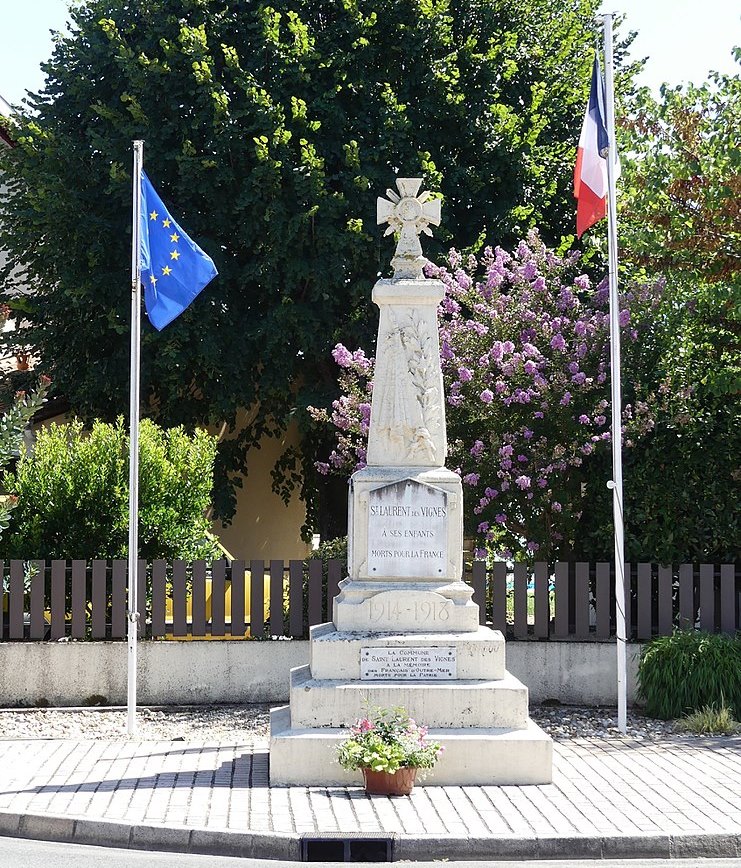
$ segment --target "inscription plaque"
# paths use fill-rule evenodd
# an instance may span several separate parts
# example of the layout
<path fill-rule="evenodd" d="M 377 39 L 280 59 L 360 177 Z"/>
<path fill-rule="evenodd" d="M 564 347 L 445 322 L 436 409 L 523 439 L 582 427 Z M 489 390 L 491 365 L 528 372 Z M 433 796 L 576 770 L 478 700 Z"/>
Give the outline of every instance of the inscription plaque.
<path fill-rule="evenodd" d="M 448 531 L 448 494 L 443 490 L 408 479 L 371 490 L 368 495 L 368 576 L 373 577 L 427 578 L 436 579 L 446 575 Z"/>
<path fill-rule="evenodd" d="M 457 665 L 456 651 L 455 647 L 379 647 L 369 646 L 361 649 L 360 655 L 361 680 L 383 680 L 390 679 L 413 680 L 455 680 Z"/>

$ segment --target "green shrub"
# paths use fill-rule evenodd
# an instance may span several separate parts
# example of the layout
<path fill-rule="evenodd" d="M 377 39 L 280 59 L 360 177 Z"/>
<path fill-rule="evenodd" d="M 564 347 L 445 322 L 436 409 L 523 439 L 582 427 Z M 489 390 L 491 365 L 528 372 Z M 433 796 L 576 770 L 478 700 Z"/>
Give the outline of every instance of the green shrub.
<path fill-rule="evenodd" d="M 642 649 L 638 673 L 638 695 L 646 702 L 646 713 L 654 718 L 674 719 L 699 710 L 706 706 L 727 707 L 735 719 L 741 717 L 741 637 L 692 631 L 677 631 L 672 636 L 655 638 Z"/>
<path fill-rule="evenodd" d="M 6 489 L 18 499 L 12 524 L 2 539 L 5 557 L 28 559 L 126 558 L 128 543 L 128 434 L 121 419 L 114 425 L 97 421 L 88 433 L 79 421 L 38 430 L 34 450 L 23 452 L 15 472 L 5 475 Z M 215 438 L 200 430 L 189 436 L 182 428 L 164 430 L 148 419 L 140 422 L 139 513 L 139 553 L 142 558 L 220 558 L 217 546 L 208 534 L 209 522 L 205 515 L 210 503 L 216 445 Z"/>

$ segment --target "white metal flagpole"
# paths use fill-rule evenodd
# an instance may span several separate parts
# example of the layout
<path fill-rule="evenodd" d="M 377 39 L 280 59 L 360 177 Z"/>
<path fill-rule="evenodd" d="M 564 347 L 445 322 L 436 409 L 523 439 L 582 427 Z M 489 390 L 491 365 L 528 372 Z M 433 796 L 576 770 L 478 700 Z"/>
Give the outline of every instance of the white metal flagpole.
<path fill-rule="evenodd" d="M 138 562 L 138 469 L 139 459 L 138 436 L 139 432 L 141 285 L 140 236 L 141 192 L 141 173 L 143 158 L 143 141 L 133 141 L 133 200 L 131 276 L 131 332 L 130 355 L 129 506 L 128 565 L 128 625 L 127 629 L 128 647 L 127 692 L 127 732 L 130 737 L 136 734 L 137 650 L 137 637 L 139 618 L 137 570 Z"/>
<path fill-rule="evenodd" d="M 624 735 L 627 730 L 627 647 L 625 607 L 626 602 L 625 583 L 623 504 L 621 371 L 620 330 L 619 319 L 616 190 L 617 149 L 615 141 L 612 13 L 603 14 L 604 32 L 605 81 L 606 97 L 606 121 L 608 140 L 607 166 L 608 174 L 608 235 L 610 342 L 611 359 L 612 449 L 613 479 L 607 484 L 613 495 L 616 616 L 618 727 Z"/>

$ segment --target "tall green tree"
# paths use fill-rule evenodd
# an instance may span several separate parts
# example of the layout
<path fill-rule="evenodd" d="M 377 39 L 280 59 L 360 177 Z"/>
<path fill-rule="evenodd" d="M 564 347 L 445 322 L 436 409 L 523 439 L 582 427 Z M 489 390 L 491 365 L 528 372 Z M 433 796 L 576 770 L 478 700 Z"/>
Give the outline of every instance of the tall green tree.
<path fill-rule="evenodd" d="M 87 0 L 72 9 L 72 35 L 58 38 L 44 88 L 8 126 L 17 146 L 1 156 L 10 191 L 0 210 L 0 242 L 24 268 L 29 295 L 15 303 L 31 325 L 23 335 L 78 413 L 112 419 L 125 407 L 128 378 L 130 184 L 131 140 L 146 140 L 146 170 L 193 237 L 216 261 L 220 276 L 185 314 L 160 335 L 143 328 L 142 376 L 145 411 L 167 424 L 222 421 L 235 425 L 238 408 L 253 407 L 251 423 L 221 445 L 221 469 L 242 469 L 246 451 L 265 432 L 278 433 L 298 407 L 324 402 L 336 386 L 328 352 L 339 338 L 351 344 L 373 340 L 370 287 L 393 250 L 375 229 L 375 200 L 396 174 L 420 177 L 444 198 L 444 224 L 426 253 L 435 260 L 453 242 L 465 249 L 485 237 L 506 245 L 535 223 L 550 243 L 572 230 L 571 169 L 588 86 L 596 0 L 203 0 Z M 275 476 L 284 494 L 297 477 L 297 456 L 288 453 Z M 232 512 L 234 500 L 222 492 L 215 505 L 223 517 Z M 10 270 L 1 276 L 12 293 Z"/>
<path fill-rule="evenodd" d="M 626 434 L 634 447 L 625 450 L 625 516 L 627 557 L 669 563 L 683 561 L 731 561 L 739 559 L 740 522 L 738 509 L 741 448 L 741 157 L 737 135 L 741 124 L 741 75 L 712 75 L 702 86 L 664 87 L 658 99 L 645 90 L 638 93 L 623 126 L 623 177 L 619 192 L 620 252 L 626 278 L 648 273 L 666 283 L 650 342 L 641 337 L 626 357 L 623 382 L 628 411 L 651 419 L 642 432 Z M 589 508 L 584 510 L 580 556 L 599 557 L 608 550 L 612 531 L 610 505 L 597 485 L 588 487 Z M 609 467 L 595 468 L 597 478 L 603 478 Z"/>

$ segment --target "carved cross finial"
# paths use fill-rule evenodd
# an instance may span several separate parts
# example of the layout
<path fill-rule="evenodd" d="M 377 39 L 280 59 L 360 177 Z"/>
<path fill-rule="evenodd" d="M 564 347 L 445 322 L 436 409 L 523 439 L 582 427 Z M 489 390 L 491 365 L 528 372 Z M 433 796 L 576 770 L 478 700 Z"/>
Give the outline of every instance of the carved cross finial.
<path fill-rule="evenodd" d="M 423 256 L 419 236 L 421 232 L 431 236 L 430 224 L 439 225 L 441 217 L 441 204 L 439 199 L 431 200 L 429 192 L 424 192 L 417 197 L 423 179 L 396 178 L 396 184 L 401 196 L 391 189 L 386 190 L 387 199 L 377 197 L 377 224 L 388 222 L 389 226 L 384 234 L 388 235 L 398 231 L 400 235 L 392 262 L 394 270 L 394 278 L 419 279 L 423 278 L 423 268 L 426 262 Z"/>

